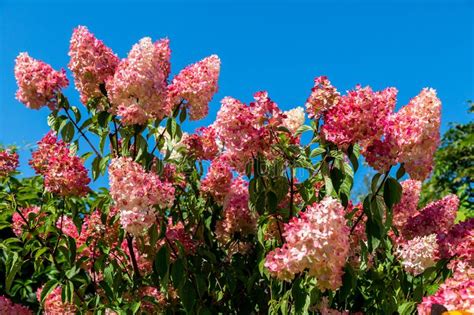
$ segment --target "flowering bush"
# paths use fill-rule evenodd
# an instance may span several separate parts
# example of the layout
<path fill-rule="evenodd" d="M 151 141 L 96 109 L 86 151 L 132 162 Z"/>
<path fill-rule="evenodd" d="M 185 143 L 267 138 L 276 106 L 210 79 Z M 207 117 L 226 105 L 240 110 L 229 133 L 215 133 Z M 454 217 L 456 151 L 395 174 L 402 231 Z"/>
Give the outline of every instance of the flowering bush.
<path fill-rule="evenodd" d="M 187 119 L 198 120 L 207 116 L 210 102 L 217 91 L 221 60 L 214 54 L 182 70 L 170 80 L 170 40 L 144 38 L 134 45 L 125 59 L 120 58 L 84 26 L 76 27 L 71 38 L 69 66 L 83 106 L 72 106 L 61 90 L 69 84 L 66 74 L 22 52 L 16 60 L 15 74 L 18 84 L 17 99 L 30 109 L 48 107 L 50 132 L 40 140 L 29 161 L 37 176 L 18 177 L 18 154 L 12 149 L 0 149 L 0 223 L 1 257 L 0 312 L 12 314 L 53 314 L 218 313 L 371 314 L 414 313 L 429 314 L 441 309 L 474 312 L 473 281 L 474 221 L 455 222 L 459 199 L 454 195 L 438 196 L 434 202 L 419 210 L 421 182 L 431 174 L 434 153 L 439 142 L 440 102 L 434 90 L 426 89 L 395 113 L 397 89 L 391 87 L 378 91 L 359 86 L 343 95 L 323 76 L 317 78 L 304 107 L 282 111 L 264 90 L 256 93 L 248 105 L 232 97 L 223 98 L 215 122 L 188 135 L 180 127 Z M 357 205 L 350 200 L 355 174 L 363 159 L 377 171 L 367 195 Z M 90 183 L 108 175 L 108 188 L 91 189 Z"/>

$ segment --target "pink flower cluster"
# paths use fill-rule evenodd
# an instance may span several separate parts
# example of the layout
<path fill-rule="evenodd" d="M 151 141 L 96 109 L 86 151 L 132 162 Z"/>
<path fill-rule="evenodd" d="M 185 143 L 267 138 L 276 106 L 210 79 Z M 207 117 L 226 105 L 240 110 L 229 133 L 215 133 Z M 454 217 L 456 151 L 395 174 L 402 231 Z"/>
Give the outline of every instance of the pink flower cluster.
<path fill-rule="evenodd" d="M 332 86 L 331 83 L 326 76 L 321 76 L 314 79 L 314 86 L 311 93 L 306 102 L 306 110 L 308 113 L 309 118 L 318 119 L 325 111 L 338 103 L 340 98 L 340 94 L 335 87 Z"/>
<path fill-rule="evenodd" d="M 47 191 L 63 196 L 85 196 L 89 190 L 88 185 L 90 181 L 87 170 L 84 166 L 82 159 L 72 154 L 67 144 L 60 140 L 50 131 L 38 143 L 38 149 L 32 153 L 32 158 L 29 163 L 37 173 L 44 176 L 44 184 Z"/>
<path fill-rule="evenodd" d="M 425 236 L 434 233 L 438 233 L 449 230 L 453 226 L 459 204 L 459 200 L 456 195 L 450 194 L 440 200 L 430 203 L 417 214 L 409 218 L 401 230 L 401 234 L 405 239 L 409 240 L 417 236 Z"/>
<path fill-rule="evenodd" d="M 0 153 L 0 178 L 3 177 L 7 176 L 11 173 L 15 171 L 19 164 L 19 160 L 18 155 L 16 152 L 12 152 L 8 150 L 1 150 Z"/>
<path fill-rule="evenodd" d="M 178 242 L 182 245 L 186 253 L 186 254 L 193 255 L 196 251 L 198 245 L 196 241 L 192 239 L 191 235 L 185 228 L 182 222 L 180 221 L 174 224 L 172 218 L 168 218 L 168 224 L 166 233 L 166 237 L 170 242 L 175 251 L 171 250 L 173 256 L 175 252 L 179 252 L 178 245 L 177 247 L 176 242 Z"/>
<path fill-rule="evenodd" d="M 343 268 L 349 253 L 349 232 L 344 215 L 344 209 L 339 202 L 331 197 L 326 197 L 320 202 L 308 207 L 306 211 L 300 212 L 300 218 L 294 218 L 284 226 L 284 235 L 286 242 L 282 248 L 277 248 L 267 255 L 265 265 L 273 276 L 283 280 L 292 280 L 295 275 L 308 269 L 310 275 L 316 278 L 318 288 L 323 291 L 327 289 L 335 290 L 342 285 Z"/>
<path fill-rule="evenodd" d="M 423 273 L 428 268 L 434 266 L 437 260 L 437 253 L 438 247 L 436 234 L 432 234 L 425 236 L 418 236 L 401 245 L 397 250 L 398 255 L 402 261 L 402 265 L 406 271 L 416 275 Z"/>
<path fill-rule="evenodd" d="M 12 216 L 12 229 L 16 236 L 20 237 L 27 227 L 27 224 L 24 219 L 28 220 L 28 224 L 30 224 L 30 219 L 34 217 L 33 221 L 34 225 L 30 226 L 33 230 L 37 229 L 40 222 L 41 218 L 45 217 L 46 214 L 40 214 L 40 208 L 37 206 L 30 206 L 32 207 L 23 208 L 19 209 L 21 216 L 18 212 L 14 212 Z M 30 216 L 31 213 L 31 218 Z"/>
<path fill-rule="evenodd" d="M 217 115 L 216 120 L 213 125 L 219 138 L 224 143 L 226 150 L 223 155 L 228 156 L 233 168 L 240 172 L 243 172 L 247 163 L 259 154 L 263 155 L 268 159 L 272 159 L 274 155 L 270 147 L 275 141 L 273 135 L 277 127 L 282 126 L 285 116 L 278 107 L 268 96 L 268 92 L 257 92 L 254 96 L 254 101 L 248 106 L 235 99 L 230 97 L 226 97 L 221 101 L 222 105 Z"/>
<path fill-rule="evenodd" d="M 120 60 L 109 47 L 99 40 L 84 26 L 78 26 L 73 32 L 70 42 L 69 56 L 70 56 L 69 68 L 73 73 L 75 81 L 75 85 L 80 94 L 82 103 L 86 104 L 90 98 L 95 97 L 102 96 L 99 86 L 105 83 L 109 77 L 113 76 Z"/>
<path fill-rule="evenodd" d="M 223 218 L 216 223 L 216 228 L 215 232 L 218 242 L 225 248 L 227 248 L 229 256 L 231 256 L 237 252 L 243 254 L 252 246 L 246 239 L 249 235 L 253 235 L 256 233 L 257 223 L 257 215 L 250 210 L 248 204 L 249 201 L 248 186 L 247 182 L 240 177 L 237 177 L 232 183 L 229 191 L 225 199 L 223 209 Z M 235 239 L 238 234 L 239 238 Z"/>
<path fill-rule="evenodd" d="M 474 313 L 474 268 L 469 268 L 461 272 L 455 272 L 452 278 L 447 279 L 445 283 L 441 284 L 437 292 L 433 295 L 423 298 L 422 302 L 418 305 L 418 315 L 431 315 L 431 309 L 434 304 L 438 304 L 444 306 L 449 311 L 460 310 L 471 313 Z"/>
<path fill-rule="evenodd" d="M 448 258 L 454 257 L 458 260 L 468 264 L 472 267 L 474 267 L 474 217 L 453 226 L 448 232 L 442 232 L 437 235 L 437 239 L 439 246 L 439 254 L 440 258 Z"/>
<path fill-rule="evenodd" d="M 217 203 L 223 204 L 225 198 L 229 192 L 231 188 L 233 176 L 231 168 L 229 165 L 225 156 L 220 156 L 212 161 L 205 178 L 201 180 L 201 185 L 200 189 L 202 193 L 212 196 Z"/>
<path fill-rule="evenodd" d="M 167 302 L 166 297 L 158 288 L 150 286 L 140 287 L 138 294 L 142 299 L 141 307 L 141 311 L 145 312 L 147 314 L 154 314 L 163 312 L 163 307 L 165 307 Z M 152 298 L 155 303 L 149 301 L 144 297 Z"/>
<path fill-rule="evenodd" d="M 170 113 L 171 109 L 167 101 L 167 84 L 166 80 L 170 71 L 170 55 L 169 40 L 163 39 L 152 43 L 151 38 L 145 37 L 133 46 L 127 57 L 120 62 L 113 77 L 108 80 L 106 85 L 109 97 L 118 115 L 122 116 L 122 122 L 125 124 L 145 124 L 148 119 L 155 118 L 160 119 Z"/>
<path fill-rule="evenodd" d="M 393 225 L 399 230 L 405 225 L 408 219 L 417 214 L 421 188 L 421 182 L 413 180 L 406 180 L 401 182 L 402 190 L 402 195 L 401 199 L 399 203 L 393 206 Z"/>
<path fill-rule="evenodd" d="M 306 105 L 309 117 L 317 119 L 322 116 L 325 124 L 321 127 L 321 134 L 325 139 L 334 143 L 341 148 L 345 148 L 352 144 L 359 143 L 362 148 L 362 153 L 365 157 L 368 164 L 380 172 L 384 172 L 397 163 L 405 163 L 405 168 L 412 179 L 423 180 L 431 173 L 434 153 L 439 144 L 440 108 L 441 104 L 434 90 L 425 88 L 405 106 L 400 111 L 393 113 L 396 103 L 397 90 L 393 88 L 387 88 L 383 91 L 375 92 L 369 87 L 362 88 L 359 86 L 342 97 L 330 83 L 326 77 L 315 78 L 315 85 Z"/>
<path fill-rule="evenodd" d="M 16 60 L 14 72 L 18 87 L 16 94 L 17 99 L 31 109 L 38 109 L 44 106 L 48 106 L 52 110 L 56 108 L 57 104 L 56 96 L 60 92 L 61 88 L 67 87 L 69 83 L 64 70 L 56 71 L 49 65 L 41 61 L 32 58 L 26 53 L 20 53 Z"/>
<path fill-rule="evenodd" d="M 27 307 L 20 304 L 16 304 L 14 303 L 8 298 L 4 296 L 0 296 L 0 314 L 24 315 L 33 315 L 33 312 Z"/>
<path fill-rule="evenodd" d="M 382 172 L 388 170 L 389 167 L 399 162 L 404 162 L 406 171 L 410 174 L 411 178 L 418 180 L 423 180 L 428 177 L 433 167 L 433 157 L 440 140 L 439 128 L 440 126 L 440 114 L 441 103 L 433 89 L 423 89 L 418 96 L 414 97 L 410 102 L 396 113 L 392 114 L 389 118 L 388 122 L 384 128 L 383 140 L 376 139 L 364 149 L 364 154 L 368 163 L 377 170 Z"/>
<path fill-rule="evenodd" d="M 64 234 L 70 237 L 75 239 L 79 239 L 79 232 L 73 220 L 69 216 L 65 215 L 63 215 L 58 219 L 56 223 L 56 227 Z M 77 243 L 78 247 L 82 245 L 83 244 L 78 244 Z"/>
<path fill-rule="evenodd" d="M 218 145 L 216 141 L 216 132 L 212 126 L 199 128 L 195 133 L 188 136 L 183 140 L 189 154 L 195 157 L 199 160 L 212 160 L 218 155 L 219 151 Z"/>
<path fill-rule="evenodd" d="M 208 104 L 218 89 L 217 83 L 220 71 L 220 60 L 217 55 L 213 55 L 185 68 L 176 76 L 168 87 L 170 96 L 174 105 L 181 99 L 187 100 L 186 106 L 188 107 L 191 120 L 198 120 L 204 118 L 208 113 Z"/>
<path fill-rule="evenodd" d="M 44 301 L 43 306 L 43 315 L 56 315 L 60 314 L 65 315 L 73 315 L 77 313 L 77 308 L 75 304 L 64 302 L 62 302 L 61 291 L 61 287 L 57 287 L 47 295 Z M 41 301 L 41 293 L 44 287 L 42 287 L 37 290 L 36 295 L 38 300 Z"/>
<path fill-rule="evenodd" d="M 321 128 L 322 135 L 325 139 L 334 143 L 343 148 L 351 144 L 358 143 L 364 144 L 381 137 L 389 115 L 395 109 L 397 90 L 394 88 L 388 88 L 382 91 L 375 92 L 369 87 L 360 88 L 358 85 L 355 90 L 347 92 L 347 95 L 341 96 L 336 106 L 329 107 L 324 114 L 324 124 Z"/>
<path fill-rule="evenodd" d="M 171 206 L 174 200 L 174 188 L 170 183 L 162 182 L 156 174 L 146 172 L 141 165 L 135 162 L 130 158 L 126 157 L 114 158 L 109 167 L 110 193 L 116 205 L 120 210 L 120 215 L 121 223 L 125 230 L 135 235 L 140 235 L 156 221 L 153 205 L 162 208 L 166 208 Z"/>

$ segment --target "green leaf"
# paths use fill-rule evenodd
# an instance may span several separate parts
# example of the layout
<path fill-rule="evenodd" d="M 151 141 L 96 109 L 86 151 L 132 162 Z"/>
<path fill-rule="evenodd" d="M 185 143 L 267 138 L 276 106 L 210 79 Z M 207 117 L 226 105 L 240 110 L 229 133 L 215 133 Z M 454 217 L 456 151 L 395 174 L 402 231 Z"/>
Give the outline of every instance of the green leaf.
<path fill-rule="evenodd" d="M 326 149 L 322 147 L 318 147 L 314 149 L 313 149 L 310 154 L 310 158 L 313 158 L 327 151 L 326 150 Z"/>
<path fill-rule="evenodd" d="M 393 205 L 394 205 L 400 202 L 402 194 L 402 187 L 399 182 L 395 179 L 390 177 L 385 181 L 384 188 L 384 200 L 386 204 L 389 209 L 392 209 Z"/>
<path fill-rule="evenodd" d="M 184 264 L 182 259 L 177 259 L 173 264 L 171 268 L 171 277 L 175 288 L 181 288 L 185 281 L 185 275 Z"/>
<path fill-rule="evenodd" d="M 185 285 L 180 289 L 179 289 L 181 301 L 186 312 L 187 313 L 191 313 L 193 309 L 193 307 L 196 301 L 196 296 L 193 284 L 192 283 L 187 281 Z"/>
<path fill-rule="evenodd" d="M 186 119 L 187 114 L 186 107 L 183 107 L 180 113 L 179 118 L 180 122 L 183 123 Z"/>
<path fill-rule="evenodd" d="M 154 263 L 154 268 L 158 275 L 162 278 L 169 272 L 169 262 L 170 254 L 167 246 L 162 246 L 156 255 Z"/>
<path fill-rule="evenodd" d="M 41 302 L 42 303 L 43 303 L 45 299 L 57 286 L 59 284 L 57 280 L 56 279 L 52 279 L 45 283 L 41 292 L 40 298 Z"/>
<path fill-rule="evenodd" d="M 63 140 L 67 143 L 71 142 L 74 136 L 75 132 L 74 126 L 72 122 L 68 121 L 61 130 L 61 135 Z"/>
<path fill-rule="evenodd" d="M 292 295 L 294 300 L 295 308 L 295 313 L 298 314 L 308 314 L 308 309 L 310 305 L 310 295 L 305 288 L 302 279 L 300 278 L 294 282 L 292 289 Z"/>
<path fill-rule="evenodd" d="M 19 258 L 18 253 L 14 252 L 13 253 L 12 258 L 7 260 L 7 266 L 8 270 L 7 275 L 5 281 L 5 285 L 6 291 L 9 291 L 16 275 L 21 268 L 22 264 L 22 262 Z"/>

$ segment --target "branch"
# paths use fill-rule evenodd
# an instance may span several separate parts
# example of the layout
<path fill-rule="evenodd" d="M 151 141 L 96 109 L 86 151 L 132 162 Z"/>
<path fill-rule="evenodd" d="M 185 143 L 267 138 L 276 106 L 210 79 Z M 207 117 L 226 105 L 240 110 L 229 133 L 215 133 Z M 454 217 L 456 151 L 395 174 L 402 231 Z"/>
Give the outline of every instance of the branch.
<path fill-rule="evenodd" d="M 96 155 L 102 159 L 102 156 L 94 146 L 88 138 L 84 133 L 79 127 L 71 116 L 67 108 L 64 108 L 65 111 L 67 116 L 69 119 L 73 124 L 78 131 L 86 141 L 95 153 Z"/>

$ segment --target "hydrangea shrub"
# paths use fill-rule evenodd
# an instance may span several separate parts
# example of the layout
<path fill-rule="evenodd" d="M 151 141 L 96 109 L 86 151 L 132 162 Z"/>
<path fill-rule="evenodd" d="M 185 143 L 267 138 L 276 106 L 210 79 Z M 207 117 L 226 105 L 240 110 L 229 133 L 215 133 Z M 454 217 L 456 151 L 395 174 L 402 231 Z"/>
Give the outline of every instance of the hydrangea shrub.
<path fill-rule="evenodd" d="M 229 96 L 223 98 L 215 121 L 189 134 L 181 130 L 186 121 L 205 118 L 217 90 L 221 61 L 215 54 L 184 68 L 171 78 L 171 43 L 167 38 L 156 41 L 146 37 L 138 41 L 123 60 L 85 27 L 79 26 L 72 33 L 69 65 L 82 105 L 72 106 L 62 91 L 69 83 L 64 70 L 58 71 L 23 52 L 16 59 L 17 99 L 30 109 L 48 108 L 50 132 L 39 140 L 29 163 L 37 175 L 30 177 L 18 176 L 18 155 L 13 148 L 0 150 L 0 311 L 7 314 L 140 314 L 173 313 L 368 314 L 432 314 L 441 310 L 474 312 L 474 226 L 473 221 L 455 222 L 459 201 L 455 195 L 439 196 L 422 210 L 418 206 L 421 182 L 428 178 L 433 167 L 433 155 L 438 145 L 441 103 L 433 89 L 426 88 L 395 113 L 397 89 L 389 87 L 380 91 L 358 85 L 346 93 L 339 93 L 326 76 L 317 77 L 304 105 L 284 112 L 265 91 L 256 91 L 250 104 Z M 378 171 L 366 196 L 357 204 L 350 198 L 356 172 L 363 160 Z M 107 188 L 91 189 L 91 182 L 107 177 Z"/>

